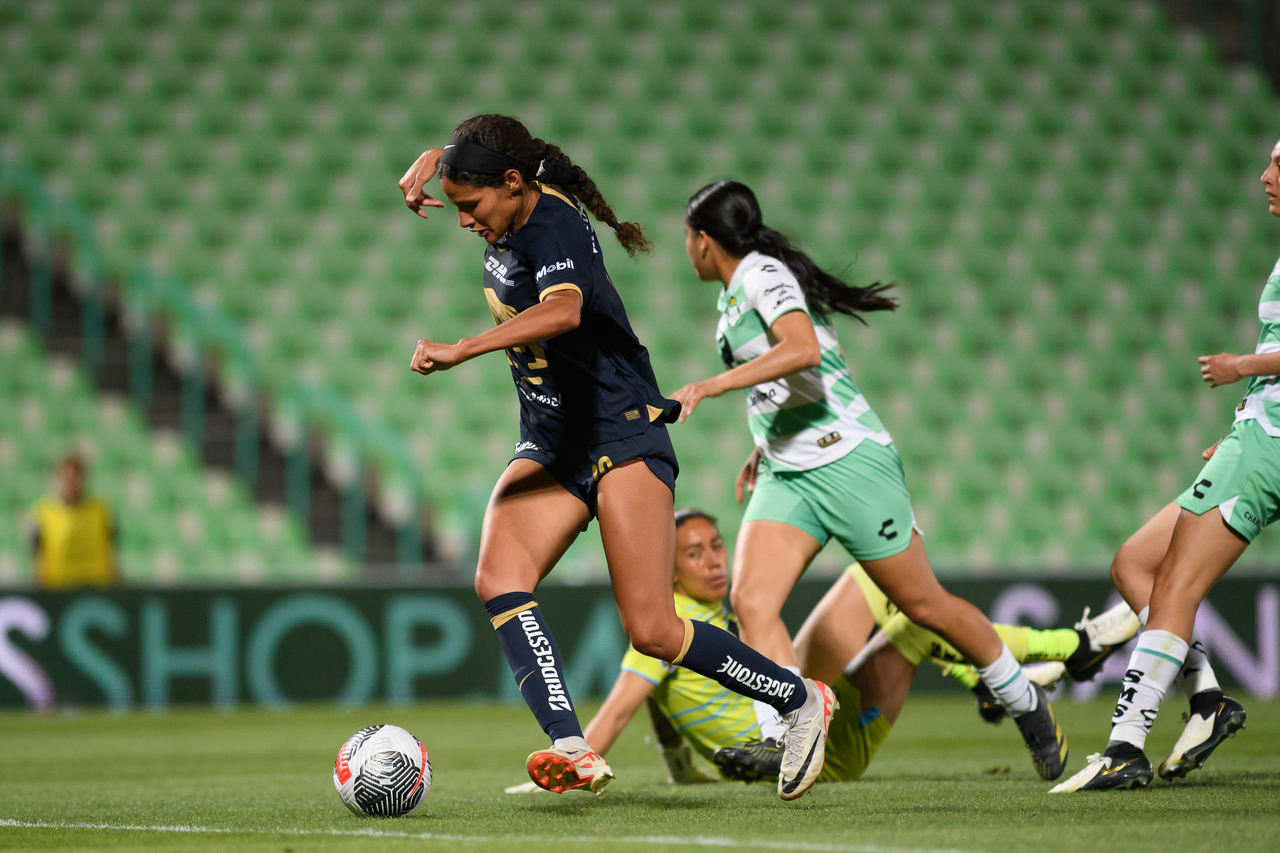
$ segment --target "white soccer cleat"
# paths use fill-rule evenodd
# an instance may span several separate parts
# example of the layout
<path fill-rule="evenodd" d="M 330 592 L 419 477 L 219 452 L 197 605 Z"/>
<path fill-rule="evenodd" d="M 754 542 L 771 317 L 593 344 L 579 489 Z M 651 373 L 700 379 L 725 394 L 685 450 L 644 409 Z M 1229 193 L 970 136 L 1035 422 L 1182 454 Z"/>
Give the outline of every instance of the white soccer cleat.
<path fill-rule="evenodd" d="M 1075 630 L 1082 634 L 1080 646 L 1066 661 L 1067 672 L 1074 681 L 1092 680 L 1113 650 L 1136 636 L 1141 627 L 1139 620 L 1128 604 L 1121 602 L 1096 616 L 1090 619 L 1090 608 L 1085 608 L 1081 620 L 1074 625 Z"/>
<path fill-rule="evenodd" d="M 586 789 L 598 796 L 602 795 L 605 786 L 616 777 L 604 759 L 594 751 L 572 748 L 552 747 L 532 753 L 527 760 L 527 770 L 531 779 L 538 787 L 557 794 L 576 789 Z"/>
<path fill-rule="evenodd" d="M 1082 630 L 1087 634 L 1092 651 L 1100 651 L 1105 647 L 1121 645 L 1136 636 L 1141 627 L 1140 621 L 1128 604 L 1122 601 L 1093 618 L 1089 618 L 1090 608 L 1086 607 L 1079 622 L 1073 627 L 1077 630 Z"/>
<path fill-rule="evenodd" d="M 1066 664 L 1060 661 L 1046 661 L 1026 664 L 1021 667 L 1029 680 L 1049 690 L 1053 689 L 1067 674 Z"/>
<path fill-rule="evenodd" d="M 1184 714 L 1185 727 L 1170 754 L 1159 767 L 1159 776 L 1168 781 L 1182 777 L 1201 767 L 1212 752 L 1226 739 L 1235 737 L 1236 732 L 1244 728 L 1247 715 L 1240 703 L 1230 697 L 1223 696 L 1207 713 Z"/>
<path fill-rule="evenodd" d="M 805 678 L 803 682 L 809 695 L 800 709 L 782 717 L 787 730 L 783 736 L 783 752 L 778 783 L 778 795 L 785 800 L 799 799 L 814 784 L 825 763 L 825 748 L 830 719 L 839 705 L 833 691 L 824 683 Z"/>

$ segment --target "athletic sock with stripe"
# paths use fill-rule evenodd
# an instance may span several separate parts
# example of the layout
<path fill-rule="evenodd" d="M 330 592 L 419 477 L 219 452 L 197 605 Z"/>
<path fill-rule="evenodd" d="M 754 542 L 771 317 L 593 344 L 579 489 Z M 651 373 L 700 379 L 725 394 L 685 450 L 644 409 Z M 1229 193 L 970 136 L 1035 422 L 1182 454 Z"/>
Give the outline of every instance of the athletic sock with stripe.
<path fill-rule="evenodd" d="M 1199 694 L 1206 693 L 1210 694 L 1210 701 L 1199 704 L 1216 704 L 1216 698 L 1212 695 L 1221 696 L 1221 688 L 1207 655 L 1207 650 L 1203 641 L 1197 630 L 1193 628 L 1191 639 L 1185 661 L 1177 679 L 1180 687 L 1189 699 L 1193 699 Z M 1145 627 L 1149 612 L 1149 606 L 1142 609 L 1138 616 L 1140 623 Z"/>
<path fill-rule="evenodd" d="M 730 633 L 707 623 L 683 618 L 685 626 L 684 649 L 672 662 L 713 680 L 739 695 L 766 703 L 784 715 L 799 709 L 806 700 L 808 692 L 802 678 L 755 651 Z"/>
<path fill-rule="evenodd" d="M 989 666 L 976 668 L 979 677 L 999 700 L 1012 717 L 1037 709 L 1038 698 L 1017 660 L 1007 645 L 1002 645 L 1001 655 Z"/>
<path fill-rule="evenodd" d="M 572 706 L 557 645 L 539 610 L 532 594 L 524 592 L 513 592 L 497 596 L 484 603 L 520 692 L 545 732 L 558 744 L 566 738 L 575 738 L 585 743 L 581 727 Z M 577 741 L 568 741 L 567 745 L 577 745 Z"/>
<path fill-rule="evenodd" d="M 1130 658 L 1114 713 L 1110 742 L 1126 742 L 1139 749 L 1145 747 L 1145 740 L 1156 717 L 1160 703 L 1177 676 L 1187 656 L 1188 644 L 1173 633 L 1161 630 L 1146 630 L 1139 635 L 1137 645 Z"/>

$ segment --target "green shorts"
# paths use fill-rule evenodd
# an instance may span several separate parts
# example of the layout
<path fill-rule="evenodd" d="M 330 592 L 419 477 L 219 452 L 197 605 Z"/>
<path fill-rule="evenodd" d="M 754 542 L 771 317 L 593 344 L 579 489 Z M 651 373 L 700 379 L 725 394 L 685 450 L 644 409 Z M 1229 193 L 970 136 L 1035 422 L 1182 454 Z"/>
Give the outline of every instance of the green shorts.
<path fill-rule="evenodd" d="M 1231 432 L 1222 440 L 1213 456 L 1202 469 L 1194 484 L 1176 500 L 1180 506 L 1198 515 L 1216 507 L 1228 525 L 1248 542 L 1252 542 L 1255 537 L 1280 514 L 1280 439 L 1268 435 L 1254 419 L 1235 422 Z"/>
<path fill-rule="evenodd" d="M 887 558 L 905 550 L 910 544 L 914 519 L 900 458 L 895 448 L 864 439 L 853 451 L 836 461 L 808 471 L 775 470 L 766 459 L 760 463 L 755 487 L 743 521 L 779 521 L 807 532 L 824 546 L 834 536 L 856 560 L 863 561 Z"/>

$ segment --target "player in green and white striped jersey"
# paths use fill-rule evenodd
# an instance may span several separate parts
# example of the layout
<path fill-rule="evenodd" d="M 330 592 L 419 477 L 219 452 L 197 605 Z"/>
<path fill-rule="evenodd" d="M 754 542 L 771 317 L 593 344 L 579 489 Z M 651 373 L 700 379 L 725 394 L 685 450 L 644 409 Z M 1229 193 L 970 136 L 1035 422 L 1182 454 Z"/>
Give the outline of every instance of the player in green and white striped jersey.
<path fill-rule="evenodd" d="M 1280 262 L 1276 262 L 1263 288 L 1258 311 L 1261 329 L 1254 355 L 1226 353 L 1199 357 L 1202 377 L 1212 388 L 1250 378 L 1230 433 L 1201 454 L 1206 462 L 1192 486 L 1149 521 L 1120 548 L 1110 570 L 1117 587 L 1146 628 L 1133 652 L 1113 717 L 1113 729 L 1105 752 L 1090 756 L 1089 765 L 1052 791 L 1105 790 L 1146 787 L 1156 775 L 1144 752 L 1145 740 L 1165 695 L 1176 680 L 1192 705 L 1182 734 L 1157 771 L 1164 780 L 1173 780 L 1199 768 L 1218 745 L 1244 727 L 1247 714 L 1237 701 L 1223 694 L 1194 625 L 1196 612 L 1205 595 L 1261 531 L 1280 516 Z M 1272 216 L 1280 216 L 1280 145 L 1277 141 L 1261 180 Z"/>
<path fill-rule="evenodd" d="M 1068 746 L 1042 689 L 1028 681 L 1011 652 L 979 609 L 945 591 L 934 576 L 916 530 L 901 462 L 888 432 L 855 385 L 831 325 L 830 314 L 841 313 L 861 319 L 861 312 L 893 309 L 897 303 L 885 295 L 886 286 L 852 287 L 820 268 L 782 234 L 764 225 L 756 196 L 742 183 L 721 180 L 696 192 L 686 210 L 686 249 L 700 280 L 721 282 L 718 342 L 728 370 L 671 395 L 683 405 L 682 421 L 695 412 L 700 400 L 740 388 L 746 392 L 749 424 L 757 446 L 738 479 L 738 501 L 745 487 L 754 490 L 738 537 L 731 602 L 740 622 L 742 640 L 781 663 L 795 668 L 797 659 L 779 611 L 796 582 L 827 541 L 835 536 L 909 620 L 945 638 L 977 667 L 980 677 L 1015 719 L 1042 778 L 1055 779 L 1064 770 Z M 763 736 L 776 736 L 774 721 Z"/>

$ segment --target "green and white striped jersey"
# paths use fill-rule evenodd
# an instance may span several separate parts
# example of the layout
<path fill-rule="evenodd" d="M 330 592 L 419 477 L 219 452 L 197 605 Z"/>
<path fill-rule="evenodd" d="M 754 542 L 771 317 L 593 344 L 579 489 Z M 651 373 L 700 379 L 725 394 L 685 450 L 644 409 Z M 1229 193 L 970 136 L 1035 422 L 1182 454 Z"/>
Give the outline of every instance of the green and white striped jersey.
<path fill-rule="evenodd" d="M 776 468 L 784 470 L 810 470 L 832 462 L 850 453 L 866 438 L 886 446 L 893 440 L 854 383 L 829 318 L 811 315 L 795 275 L 779 260 L 753 251 L 742 260 L 719 298 L 720 319 L 716 335 L 725 363 L 732 368 L 761 356 L 779 341 L 770 329 L 779 316 L 798 309 L 811 317 L 823 355 L 819 366 L 745 389 L 749 424 L 756 446 Z"/>
<path fill-rule="evenodd" d="M 1256 419 L 1267 434 L 1274 437 L 1280 437 L 1280 387 L 1277 375 L 1251 377 L 1243 400 L 1237 408 L 1235 421 Z M 1258 312 L 1261 330 L 1255 352 L 1259 354 L 1280 351 L 1280 261 L 1278 261 L 1265 284 L 1260 301 Z"/>

